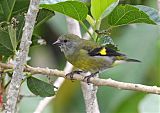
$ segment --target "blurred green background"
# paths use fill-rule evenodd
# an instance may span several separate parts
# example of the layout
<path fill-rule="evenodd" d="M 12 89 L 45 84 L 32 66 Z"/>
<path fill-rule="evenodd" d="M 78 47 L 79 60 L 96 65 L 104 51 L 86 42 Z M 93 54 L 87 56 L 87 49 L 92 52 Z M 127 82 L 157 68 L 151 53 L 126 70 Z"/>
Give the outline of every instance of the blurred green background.
<path fill-rule="evenodd" d="M 111 78 L 118 81 L 137 83 L 141 84 L 150 85 L 155 85 L 160 86 L 160 27 L 151 25 L 139 24 L 130 25 L 117 28 L 112 31 L 112 36 L 115 43 L 123 53 L 127 54 L 130 58 L 134 58 L 138 59 L 142 61 L 142 63 L 131 63 L 123 64 L 107 70 L 100 75 L 101 78 Z M 160 113 L 160 96 L 148 94 L 140 92 L 130 91 L 121 90 L 110 87 L 103 86 L 99 88 L 97 95 L 99 106 L 101 113 Z M 39 32 L 41 32 L 43 38 L 47 41 L 47 45 L 39 46 L 33 46 L 30 51 L 31 61 L 28 63 L 33 66 L 55 68 L 63 70 L 66 61 L 63 54 L 58 47 L 51 45 L 61 34 L 67 33 L 67 29 L 65 17 L 61 14 L 56 13 L 56 15 L 44 24 L 42 26 Z M 79 81 L 70 82 L 70 80 L 66 80 L 65 82 L 59 90 L 56 97 L 45 109 L 42 113 L 85 113 L 85 106 L 81 89 Z M 39 102 L 44 98 L 38 97 L 24 97 L 20 103 L 18 108 L 20 113 L 33 113 Z M 121 3 L 137 4 L 141 4 L 156 8 L 157 4 L 157 0 L 121 0 Z M 25 94 L 31 94 L 27 88 L 26 83 L 24 83 L 20 93 Z M 47 81 L 46 77 L 39 75 L 40 78 Z M 51 79 L 56 80 L 56 76 Z M 102 28 L 104 27 L 102 24 Z"/>

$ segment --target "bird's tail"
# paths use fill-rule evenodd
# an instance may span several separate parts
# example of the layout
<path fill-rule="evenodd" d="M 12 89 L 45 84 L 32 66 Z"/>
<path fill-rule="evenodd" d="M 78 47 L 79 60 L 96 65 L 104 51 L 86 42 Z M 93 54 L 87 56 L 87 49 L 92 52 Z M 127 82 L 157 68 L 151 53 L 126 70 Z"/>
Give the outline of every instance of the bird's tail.
<path fill-rule="evenodd" d="M 140 60 L 132 59 L 127 58 L 126 60 L 125 58 L 125 61 L 130 62 L 142 62 Z"/>
<path fill-rule="evenodd" d="M 120 60 L 130 62 L 142 62 L 140 61 L 135 59 L 131 59 L 124 55 L 125 56 L 116 56 L 116 60 Z"/>

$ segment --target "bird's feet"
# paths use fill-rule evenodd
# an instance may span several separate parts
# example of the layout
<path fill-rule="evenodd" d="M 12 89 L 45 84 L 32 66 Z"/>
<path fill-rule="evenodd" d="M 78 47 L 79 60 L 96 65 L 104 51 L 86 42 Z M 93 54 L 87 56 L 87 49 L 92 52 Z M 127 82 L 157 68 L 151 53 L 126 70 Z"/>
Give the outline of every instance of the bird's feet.
<path fill-rule="evenodd" d="M 88 86 L 90 82 L 90 78 L 95 77 L 97 73 L 100 73 L 98 72 L 94 72 L 96 73 L 92 73 L 89 75 L 84 77 L 83 81 L 87 81 Z"/>
<path fill-rule="evenodd" d="M 73 71 L 65 75 L 66 78 L 68 78 L 68 76 L 73 83 L 74 78 L 73 80 L 73 75 L 76 74 L 81 74 L 83 71 L 76 70 L 78 71 Z"/>

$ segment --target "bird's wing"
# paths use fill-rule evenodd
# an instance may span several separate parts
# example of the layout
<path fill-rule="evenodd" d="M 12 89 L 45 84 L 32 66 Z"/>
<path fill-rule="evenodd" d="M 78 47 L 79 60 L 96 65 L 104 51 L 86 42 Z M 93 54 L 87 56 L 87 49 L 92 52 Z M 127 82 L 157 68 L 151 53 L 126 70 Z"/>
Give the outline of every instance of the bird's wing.
<path fill-rule="evenodd" d="M 87 53 L 91 56 L 125 56 L 125 55 L 114 50 L 104 46 L 100 47 L 95 48 L 89 52 Z"/>
<path fill-rule="evenodd" d="M 127 55 L 118 52 L 112 49 L 105 46 L 101 46 L 96 43 L 93 43 L 93 40 L 92 42 L 90 41 L 85 41 L 85 43 L 80 44 L 82 45 L 82 49 L 86 50 L 90 56 L 113 56 L 118 57 L 122 56 L 123 57 Z"/>
<path fill-rule="evenodd" d="M 84 52 L 85 50 L 87 54 L 88 53 L 89 56 L 99 56 L 103 57 L 108 56 L 114 58 L 116 60 L 125 60 L 129 62 L 142 62 L 140 61 L 135 59 L 131 59 L 127 58 L 128 57 L 124 54 L 118 52 L 112 49 L 105 46 L 100 46 L 95 43 L 90 43 L 86 44 L 86 42 L 84 46 L 82 43 L 83 47 L 82 48 Z"/>

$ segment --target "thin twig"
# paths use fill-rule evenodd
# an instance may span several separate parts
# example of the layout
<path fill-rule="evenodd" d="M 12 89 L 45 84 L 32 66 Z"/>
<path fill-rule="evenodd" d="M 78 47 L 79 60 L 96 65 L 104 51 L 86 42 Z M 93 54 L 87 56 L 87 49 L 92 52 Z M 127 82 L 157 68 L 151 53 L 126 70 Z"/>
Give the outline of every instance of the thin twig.
<path fill-rule="evenodd" d="M 138 84 L 130 83 L 121 82 L 110 79 L 112 78 L 104 79 L 98 78 L 94 77 L 96 78 L 92 78 L 91 77 L 90 82 L 93 84 L 97 86 L 108 86 L 120 89 L 126 90 L 130 90 L 143 92 L 155 94 L 159 94 L 160 96 L 160 87 L 154 86 L 150 86 Z M 64 71 L 61 71 L 56 69 L 52 69 L 36 67 L 35 67 L 28 66 L 24 68 L 24 71 L 29 72 L 32 74 L 39 74 L 53 76 L 61 77 L 65 78 L 65 74 Z M 13 69 L 13 65 L 9 64 L 0 63 L 0 67 L 1 67 L 5 69 Z M 73 76 L 73 79 L 83 81 L 84 77 L 83 75 L 75 74 L 77 75 Z M 84 82 L 86 82 L 85 80 Z"/>
<path fill-rule="evenodd" d="M 32 32 L 33 32 L 35 22 L 37 14 L 39 10 L 39 4 L 40 0 L 31 0 L 30 3 L 28 11 L 25 18 L 25 25 L 23 29 L 23 32 L 21 41 L 20 45 L 20 49 L 16 56 L 14 70 L 12 77 L 12 79 L 8 90 L 7 97 L 7 102 L 5 108 L 5 112 L 8 113 L 14 113 L 16 109 L 17 99 L 19 94 L 20 84 L 21 86 L 21 81 L 23 77 L 24 64 L 26 64 L 26 59 L 28 55 L 29 47 L 31 43 Z"/>

